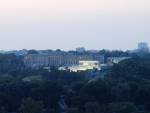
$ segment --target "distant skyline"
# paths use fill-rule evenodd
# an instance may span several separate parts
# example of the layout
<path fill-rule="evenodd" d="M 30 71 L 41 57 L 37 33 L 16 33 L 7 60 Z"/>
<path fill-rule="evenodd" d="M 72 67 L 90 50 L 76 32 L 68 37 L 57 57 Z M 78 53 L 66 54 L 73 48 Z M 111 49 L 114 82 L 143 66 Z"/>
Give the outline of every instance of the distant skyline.
<path fill-rule="evenodd" d="M 0 50 L 9 50 L 32 49 L 52 49 L 73 50 L 77 47 L 84 47 L 87 49 L 100 49 L 121 50 L 136 49 L 139 42 L 146 42 L 150 44 L 150 6 L 150 0 L 0 0 Z"/>

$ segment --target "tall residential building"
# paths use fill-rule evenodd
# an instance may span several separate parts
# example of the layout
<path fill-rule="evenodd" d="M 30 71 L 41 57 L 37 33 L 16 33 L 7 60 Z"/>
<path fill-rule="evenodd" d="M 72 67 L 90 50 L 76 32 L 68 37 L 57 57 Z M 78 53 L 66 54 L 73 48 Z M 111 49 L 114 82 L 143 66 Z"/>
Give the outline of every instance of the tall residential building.
<path fill-rule="evenodd" d="M 149 52 L 149 48 L 148 43 L 144 42 L 140 42 L 139 44 L 138 42 L 138 51 L 141 52 Z"/>

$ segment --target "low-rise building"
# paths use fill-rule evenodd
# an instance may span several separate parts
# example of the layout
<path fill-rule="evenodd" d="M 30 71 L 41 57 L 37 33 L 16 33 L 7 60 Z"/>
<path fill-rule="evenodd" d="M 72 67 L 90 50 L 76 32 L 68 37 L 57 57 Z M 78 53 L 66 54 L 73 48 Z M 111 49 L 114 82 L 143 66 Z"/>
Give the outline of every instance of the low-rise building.
<path fill-rule="evenodd" d="M 101 62 L 99 63 L 104 63 L 104 57 L 103 55 L 95 54 L 82 54 L 74 53 L 58 52 L 52 52 L 48 54 L 31 54 L 24 56 L 24 64 L 28 67 L 37 68 L 41 67 L 54 66 L 56 67 L 69 66 L 79 65 L 79 61 L 84 60 L 89 61 L 93 61 L 93 60 Z"/>
<path fill-rule="evenodd" d="M 60 67 L 59 70 L 68 70 L 74 72 L 83 71 L 97 69 L 97 70 L 101 70 L 100 64 L 99 61 L 79 61 L 79 65 L 72 66 L 65 68 L 67 67 Z"/>
<path fill-rule="evenodd" d="M 77 49 L 76 47 L 76 52 L 83 53 L 86 51 L 84 47 L 78 47 Z"/>
<path fill-rule="evenodd" d="M 107 60 L 107 64 L 112 65 L 113 64 L 117 64 L 122 61 L 128 59 L 132 58 L 130 57 L 108 57 Z"/>

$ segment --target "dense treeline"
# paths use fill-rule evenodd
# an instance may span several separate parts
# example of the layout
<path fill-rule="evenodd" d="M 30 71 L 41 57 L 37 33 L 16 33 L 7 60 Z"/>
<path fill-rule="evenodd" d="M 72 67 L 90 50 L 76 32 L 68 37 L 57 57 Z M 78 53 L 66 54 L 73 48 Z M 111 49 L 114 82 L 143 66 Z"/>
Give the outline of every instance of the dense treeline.
<path fill-rule="evenodd" d="M 22 57 L 18 57 L 13 54 L 9 54 L 5 55 L 6 54 L 0 54 L 0 73 L 2 74 L 6 73 L 4 74 L 8 73 L 6 74 L 14 74 L 15 71 L 17 71 L 17 72 L 21 70 L 21 68 L 25 67 L 24 66 L 23 62 Z"/>
<path fill-rule="evenodd" d="M 88 84 L 82 84 L 79 89 L 78 85 L 78 89 L 75 94 L 71 94 L 70 99 L 68 105 L 76 106 L 80 112 L 84 113 L 86 112 L 90 113 L 91 112 L 98 113 L 102 112 L 103 113 L 128 113 L 150 111 L 150 61 L 150 57 L 146 56 L 142 57 L 137 57 L 127 60 L 124 61 L 119 64 L 114 65 L 107 75 L 106 75 L 104 79 L 96 79 L 98 80 L 91 82 L 86 83 Z"/>
<path fill-rule="evenodd" d="M 96 78 L 89 77 L 91 72 L 80 72 L 76 73 L 64 71 L 58 71 L 57 69 L 53 68 L 49 71 L 42 69 L 34 70 L 26 69 L 22 62 L 21 57 L 17 57 L 13 55 L 9 55 L 6 57 L 0 54 L 0 113 L 13 113 L 11 112 L 20 113 L 59 113 L 63 112 L 74 113 L 136 113 L 141 112 L 145 113 L 150 112 L 150 55 L 140 56 L 135 55 L 133 58 L 123 61 L 119 64 L 115 64 L 109 71 L 108 69 L 104 78 L 101 78 L 101 72 L 96 72 Z"/>

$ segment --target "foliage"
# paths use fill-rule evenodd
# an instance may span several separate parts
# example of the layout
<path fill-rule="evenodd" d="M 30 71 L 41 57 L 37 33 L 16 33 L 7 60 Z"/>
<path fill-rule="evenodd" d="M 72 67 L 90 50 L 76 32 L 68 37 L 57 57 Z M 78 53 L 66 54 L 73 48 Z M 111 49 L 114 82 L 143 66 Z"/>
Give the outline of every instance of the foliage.
<path fill-rule="evenodd" d="M 120 102 L 122 103 L 110 103 L 108 107 L 108 109 L 109 113 L 132 113 L 136 112 L 136 108 L 134 104 L 132 103 L 124 102 Z"/>
<path fill-rule="evenodd" d="M 20 113 L 41 113 L 43 108 L 43 103 L 40 101 L 36 101 L 31 98 L 25 98 L 27 99 L 23 99 L 21 106 L 19 110 L 22 112 Z"/>
<path fill-rule="evenodd" d="M 86 113 L 135 113 L 139 111 L 146 112 L 150 112 L 150 59 L 149 54 L 141 55 L 143 56 L 134 55 L 133 58 L 123 61 L 120 63 L 115 65 L 106 73 L 105 77 L 100 79 L 94 78 L 94 80 L 90 80 L 87 76 L 88 72 L 79 72 L 77 73 L 65 71 L 59 71 L 54 67 L 49 71 L 42 69 L 35 70 L 31 69 L 25 67 L 22 61 L 22 57 L 19 57 L 12 54 L 6 55 L 0 55 L 0 112 L 17 112 L 19 110 L 23 113 L 42 113 L 43 109 L 47 113 L 52 113 L 65 112 L 61 111 L 59 103 L 60 101 L 67 106 L 66 112 L 71 113 L 69 112 Z M 124 53 L 117 52 L 118 56 Z M 112 53 L 108 56 L 114 56 Z M 142 105 L 142 111 L 141 108 Z"/>

